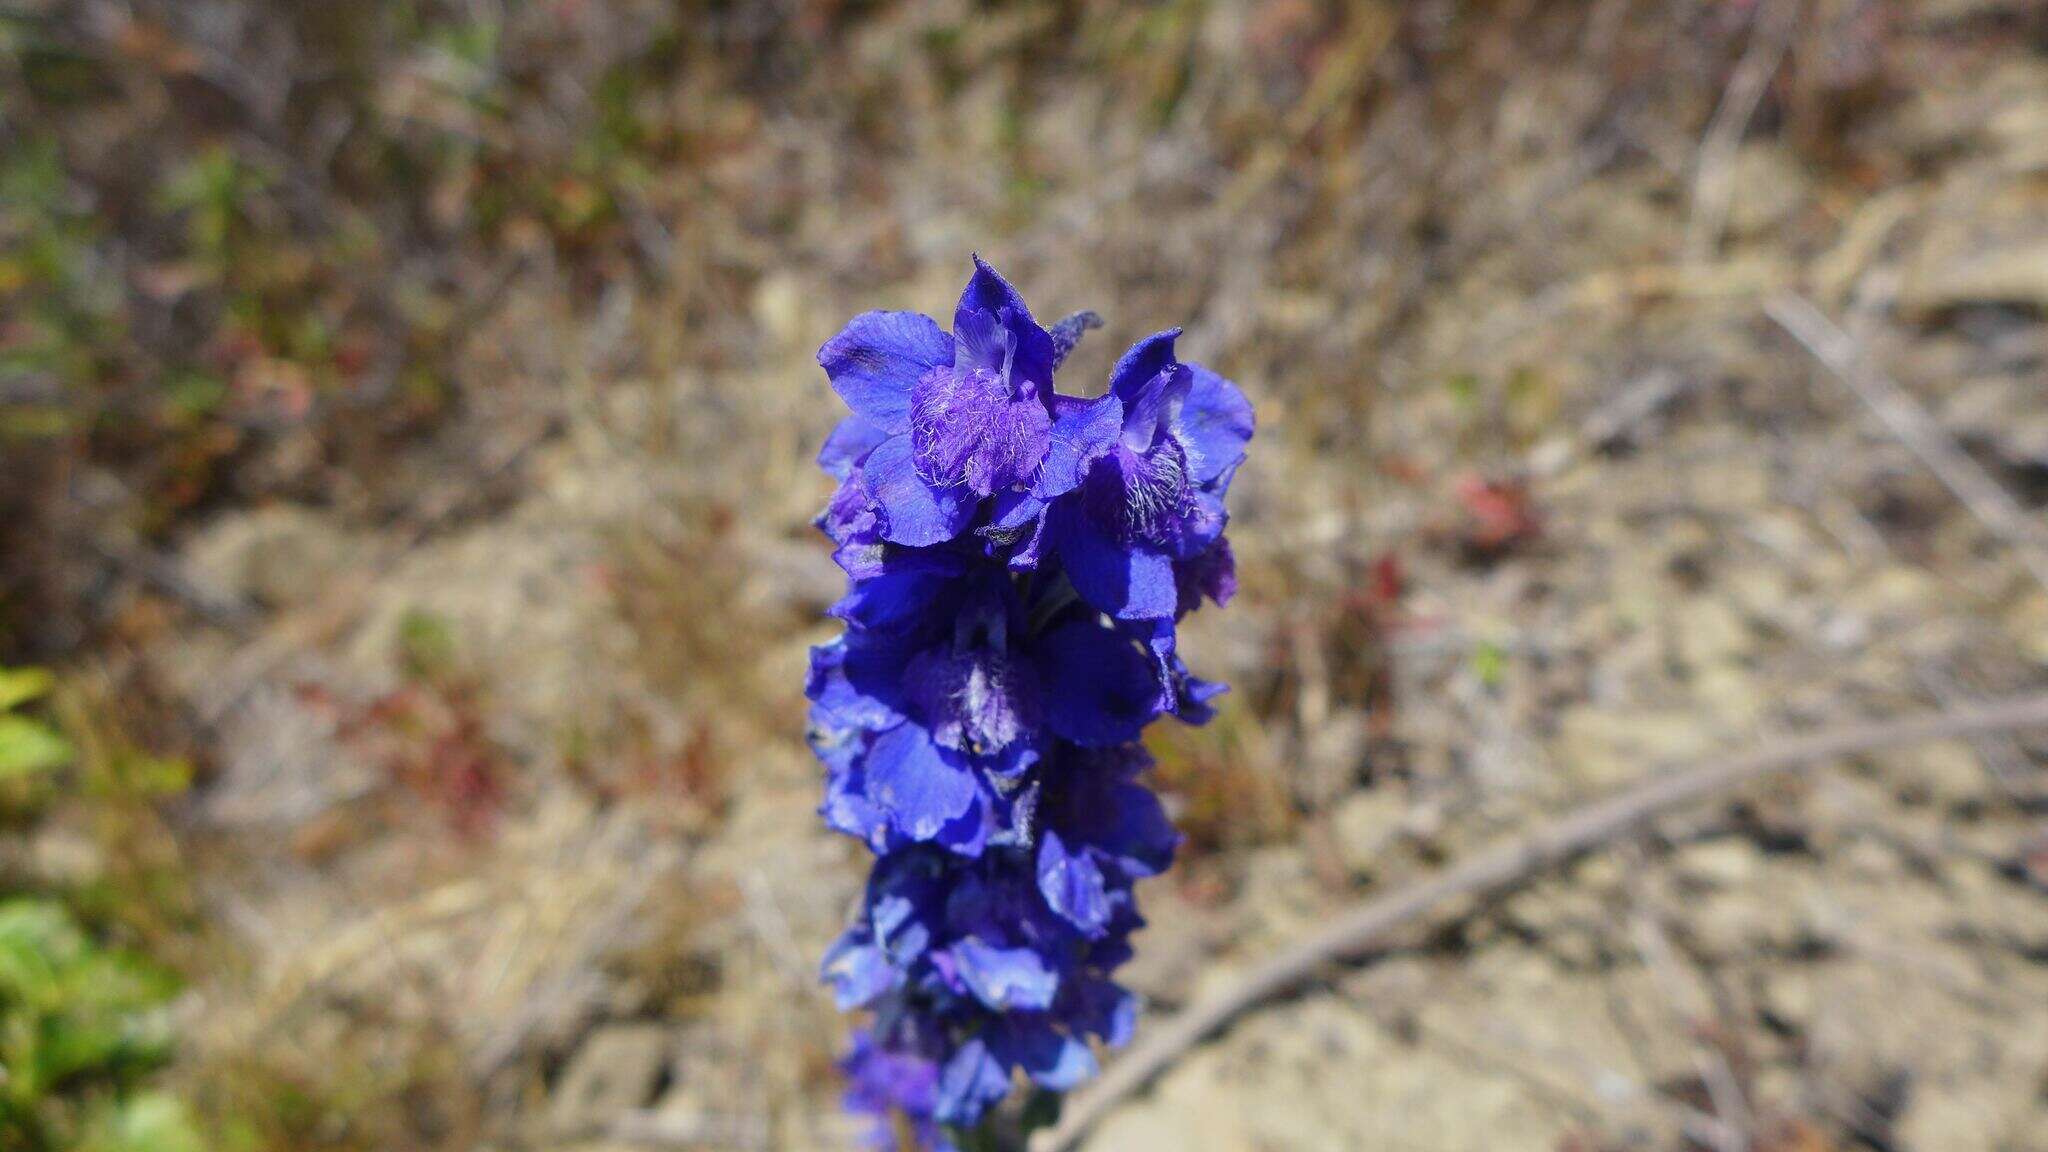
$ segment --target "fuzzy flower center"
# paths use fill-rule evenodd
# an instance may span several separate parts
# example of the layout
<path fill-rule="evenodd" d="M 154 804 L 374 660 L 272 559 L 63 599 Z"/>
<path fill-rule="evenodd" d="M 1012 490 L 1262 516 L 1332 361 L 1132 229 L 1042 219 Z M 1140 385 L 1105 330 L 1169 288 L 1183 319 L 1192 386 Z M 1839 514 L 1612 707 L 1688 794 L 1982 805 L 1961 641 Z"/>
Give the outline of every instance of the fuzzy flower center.
<path fill-rule="evenodd" d="M 1141 452 L 1120 441 L 1091 470 L 1082 491 L 1083 505 L 1088 514 L 1120 543 L 1170 544 L 1188 514 L 1191 496 L 1185 453 L 1172 437 L 1160 436 Z"/>
<path fill-rule="evenodd" d="M 992 756 L 1032 733 L 1040 723 L 1035 680 L 1029 666 L 1011 656 L 1006 648 L 1006 620 L 999 614 L 985 615 L 969 612 L 956 625 L 956 639 L 951 646 L 930 650 L 913 659 L 906 672 L 912 701 L 928 721 L 934 742 L 977 756 Z"/>
<path fill-rule="evenodd" d="M 932 369 L 913 387 L 911 399 L 911 433 L 916 469 L 925 482 L 938 486 L 964 486 L 981 497 L 1031 480 L 1044 456 L 1051 420 L 1033 387 L 1016 384 L 1003 367 L 951 366 Z"/>

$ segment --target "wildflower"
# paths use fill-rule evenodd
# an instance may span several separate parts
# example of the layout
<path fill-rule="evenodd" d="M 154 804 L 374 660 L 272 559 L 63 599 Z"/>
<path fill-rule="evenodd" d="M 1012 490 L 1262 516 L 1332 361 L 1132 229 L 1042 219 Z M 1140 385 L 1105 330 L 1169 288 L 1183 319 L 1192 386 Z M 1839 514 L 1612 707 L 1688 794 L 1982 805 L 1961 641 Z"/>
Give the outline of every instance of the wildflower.
<path fill-rule="evenodd" d="M 1176 329 L 1141 341 L 1120 360 L 1100 398 L 1056 394 L 1052 375 L 1097 317 L 1079 312 L 1045 331 L 1013 288 L 978 257 L 949 332 L 916 312 L 865 312 L 822 348 L 818 359 L 851 412 L 826 441 L 818 463 L 839 485 L 818 521 L 848 577 L 847 594 L 831 609 L 846 631 L 811 653 L 810 743 L 827 771 L 822 817 L 878 855 L 857 916 L 825 957 L 823 974 L 841 1008 L 873 1014 L 845 1061 L 848 1109 L 882 1118 L 882 1140 L 906 1130 L 926 1148 L 949 1150 L 1023 1079 L 1049 1092 L 1067 1091 L 1096 1071 L 1095 1047 L 1129 1040 L 1137 1001 L 1112 980 L 1140 920 L 1133 885 L 1167 868 L 1179 838 L 1141 777 L 1149 762 L 1137 739 L 1162 713 L 1201 724 L 1223 686 L 1195 677 L 1177 651 L 1176 622 L 1205 599 L 1224 603 L 1236 585 L 1223 499 L 1253 430 L 1252 409 L 1232 383 L 1175 355 Z"/>
<path fill-rule="evenodd" d="M 933 841 L 970 855 L 979 852 L 1020 790 L 1018 782 L 1056 740 L 1096 748 L 1134 739 L 1159 710 L 1159 688 L 1145 655 L 1129 638 L 1074 606 L 1035 627 L 1025 602 L 1001 567 L 946 576 L 944 562 L 926 556 L 860 582 L 834 610 L 850 623 L 846 635 L 813 651 L 809 692 L 814 704 L 814 728 L 842 746 L 859 745 L 858 762 L 844 754 L 832 780 L 840 803 L 828 804 L 827 819 L 882 849 L 896 840 Z"/>
<path fill-rule="evenodd" d="M 1111 376 L 1109 392 L 1088 405 L 1089 413 L 1073 422 L 1090 430 L 1090 440 L 1080 447 L 1078 498 L 1049 508 L 1051 544 L 1078 592 L 1091 605 L 1123 620 L 1173 619 L 1194 606 L 1183 595 L 1184 586 L 1199 591 L 1218 588 L 1233 578 L 1230 554 L 1220 541 L 1227 519 L 1223 498 L 1252 433 L 1251 406 L 1232 383 L 1204 368 L 1180 363 L 1173 354 L 1178 328 L 1141 340 L 1119 360 Z"/>
<path fill-rule="evenodd" d="M 972 521 L 978 499 L 1035 479 L 1049 447 L 1054 343 L 1010 285 L 977 256 L 975 272 L 959 302 L 950 336 L 933 319 L 913 312 L 869 312 L 857 317 L 819 351 L 819 361 L 854 415 L 834 434 L 830 470 L 859 459 L 865 491 L 878 515 L 880 539 L 901 545 L 930 546 L 957 537 Z"/>

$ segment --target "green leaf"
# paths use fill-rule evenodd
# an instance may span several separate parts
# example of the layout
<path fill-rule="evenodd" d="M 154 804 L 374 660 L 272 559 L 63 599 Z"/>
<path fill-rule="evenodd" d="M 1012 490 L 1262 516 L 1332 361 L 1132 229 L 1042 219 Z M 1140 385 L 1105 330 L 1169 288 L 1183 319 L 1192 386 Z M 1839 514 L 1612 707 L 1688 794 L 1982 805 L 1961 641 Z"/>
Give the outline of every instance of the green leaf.
<path fill-rule="evenodd" d="M 76 1011 L 45 1020 L 43 1038 L 36 1055 L 36 1074 L 42 1083 L 61 1086 L 76 1078 L 96 1077 L 155 1067 L 169 1058 L 171 1033 L 163 1015 Z"/>
<path fill-rule="evenodd" d="M 1472 653 L 1472 662 L 1474 670 L 1483 684 L 1489 689 L 1497 689 L 1505 679 L 1508 668 L 1508 654 L 1503 647 L 1490 641 L 1481 641 Z"/>
<path fill-rule="evenodd" d="M 170 1019 L 161 1009 L 177 991 L 175 976 L 132 953 L 96 946 L 63 906 L 48 900 L 17 899 L 0 903 L 0 1033 L 25 1039 L 9 1052 L 25 1082 L 57 1088 L 78 1077 L 107 1075 L 154 1066 L 167 1059 L 171 1038 Z"/>
<path fill-rule="evenodd" d="M 148 799 L 178 796 L 189 789 L 193 774 L 189 761 L 174 757 L 159 757 L 137 754 L 123 757 L 120 767 L 120 777 L 131 794 Z"/>
<path fill-rule="evenodd" d="M 0 781 L 27 777 L 61 768 L 70 763 L 76 753 L 69 741 L 45 724 L 22 716 L 0 714 Z"/>
<path fill-rule="evenodd" d="M 454 630 L 445 618 L 423 609 L 407 609 L 401 617 L 397 639 L 401 663 L 409 675 L 417 679 L 430 681 L 445 677 L 453 671 L 457 663 L 456 642 Z"/>
<path fill-rule="evenodd" d="M 0 1003 L 21 1004 L 31 1011 L 40 1011 L 56 1005 L 62 998 L 62 968 L 74 963 L 85 947 L 84 938 L 65 910 L 54 902 L 31 899 L 16 899 L 0 903 Z"/>
<path fill-rule="evenodd" d="M 173 974 L 135 953 L 109 948 L 95 948 L 86 952 L 64 974 L 68 990 L 68 1003 L 78 1011 L 126 1014 L 142 1011 L 165 1003 L 177 992 L 178 982 Z M 130 1026 L 127 1031 L 134 1035 L 138 1028 Z"/>
<path fill-rule="evenodd" d="M 151 1091 L 138 1094 L 103 1114 L 81 1152 L 208 1152 L 184 1103 L 166 1092 Z"/>
<path fill-rule="evenodd" d="M 46 695 L 54 686 L 55 678 L 47 669 L 31 668 L 0 668 L 0 712 L 10 711 L 26 703 Z"/>

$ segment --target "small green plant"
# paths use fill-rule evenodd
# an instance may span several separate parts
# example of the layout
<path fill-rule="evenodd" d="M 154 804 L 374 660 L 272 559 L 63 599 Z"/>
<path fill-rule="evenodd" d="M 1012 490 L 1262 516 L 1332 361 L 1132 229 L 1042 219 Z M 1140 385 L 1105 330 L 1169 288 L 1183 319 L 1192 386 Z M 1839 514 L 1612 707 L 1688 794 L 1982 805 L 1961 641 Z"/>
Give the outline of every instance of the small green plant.
<path fill-rule="evenodd" d="M 0 441 L 51 439 L 76 429 L 84 409 L 79 396 L 102 377 L 108 361 L 103 349 L 120 343 L 121 285 L 99 254 L 104 233 L 64 169 L 54 141 L 31 137 L 0 160 L 0 311 L 10 318 L 0 345 L 0 391 L 14 390 L 20 398 L 0 406 Z"/>
<path fill-rule="evenodd" d="M 206 1147 L 180 1099 L 148 1087 L 144 1079 L 169 1059 L 172 1036 L 166 1008 L 179 987 L 175 974 L 133 951 L 108 945 L 87 928 L 69 892 L 20 890 L 0 877 L 0 1148 L 12 1152 L 199 1152 Z M 0 669 L 0 812 L 11 824 L 34 825 L 81 755 L 77 744 L 36 709 L 57 683 L 44 669 Z"/>
<path fill-rule="evenodd" d="M 139 956 L 95 943 L 61 903 L 51 899 L 18 897 L 0 900 L 0 1062 L 7 1074 L 0 1082 L 0 1146 L 31 1152 L 197 1152 L 203 1145 L 177 1099 L 142 1088 L 139 1079 L 168 1059 L 171 1036 L 163 1011 L 176 988 L 176 979 Z"/>
<path fill-rule="evenodd" d="M 158 204 L 163 211 L 183 217 L 186 242 L 190 256 L 215 273 L 225 269 L 234 253 L 233 246 L 247 204 L 267 189 L 271 182 L 269 174 L 245 161 L 227 147 L 218 145 L 200 151 L 174 168 L 158 192 Z"/>
<path fill-rule="evenodd" d="M 75 756 L 75 750 L 69 741 L 50 724 L 19 711 L 25 706 L 48 694 L 54 684 L 53 676 L 41 669 L 0 669 L 0 788 L 15 790 L 32 787 L 35 780 L 69 764 Z"/>

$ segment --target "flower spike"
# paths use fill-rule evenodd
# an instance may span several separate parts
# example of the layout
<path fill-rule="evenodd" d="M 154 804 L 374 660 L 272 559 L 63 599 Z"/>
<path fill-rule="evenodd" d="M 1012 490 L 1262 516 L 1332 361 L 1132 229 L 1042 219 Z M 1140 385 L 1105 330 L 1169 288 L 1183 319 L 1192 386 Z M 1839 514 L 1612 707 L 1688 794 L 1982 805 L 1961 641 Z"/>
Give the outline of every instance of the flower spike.
<path fill-rule="evenodd" d="M 1224 686 L 1194 677 L 1178 652 L 1176 623 L 1205 599 L 1223 603 L 1236 587 L 1224 500 L 1254 429 L 1251 406 L 1232 382 L 1176 355 L 1177 328 L 1143 339 L 1118 361 L 1106 392 L 1093 400 L 1055 393 L 1052 375 L 1099 316 L 1083 310 L 1041 329 L 1016 289 L 979 256 L 948 330 L 917 312 L 864 312 L 819 350 L 819 362 L 850 412 L 824 444 L 818 463 L 839 485 L 818 521 L 849 581 L 832 612 L 847 630 L 811 653 L 809 740 L 826 772 L 822 818 L 877 854 L 858 915 L 824 958 L 821 974 L 841 1008 L 873 1014 L 843 1062 L 848 1110 L 875 1118 L 874 1145 L 953 1152 L 1021 1082 L 1064 1093 L 1097 1071 L 1095 1048 L 1129 1041 L 1137 999 L 1113 981 L 1140 921 L 1133 884 L 1168 867 L 1179 839 L 1157 798 L 1138 780 L 1150 762 L 1138 739 L 1162 714 L 1204 723 Z"/>

